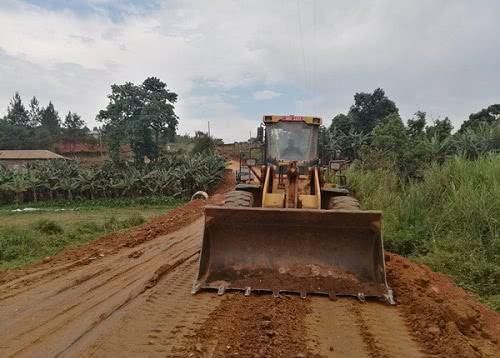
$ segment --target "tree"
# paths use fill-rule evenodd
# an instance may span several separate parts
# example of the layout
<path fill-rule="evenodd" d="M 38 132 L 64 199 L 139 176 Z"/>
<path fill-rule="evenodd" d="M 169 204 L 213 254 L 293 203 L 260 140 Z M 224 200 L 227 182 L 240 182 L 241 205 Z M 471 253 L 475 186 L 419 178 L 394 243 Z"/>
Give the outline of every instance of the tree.
<path fill-rule="evenodd" d="M 425 134 L 424 131 L 426 124 L 426 112 L 418 111 L 413 115 L 415 115 L 415 119 L 410 119 L 407 121 L 408 127 L 408 134 L 410 138 L 415 139 L 422 137 Z"/>
<path fill-rule="evenodd" d="M 53 104 L 49 101 L 49 105 L 41 110 L 41 126 L 50 132 L 51 135 L 55 136 L 59 135 L 61 127 L 59 114 L 55 109 Z"/>
<path fill-rule="evenodd" d="M 83 141 L 90 131 L 86 126 L 85 128 L 85 123 L 77 113 L 73 113 L 69 111 L 64 120 L 63 125 L 63 134 L 64 132 L 63 140 L 71 143 L 75 143 Z"/>
<path fill-rule="evenodd" d="M 73 113 L 69 111 L 64 120 L 63 125 L 64 128 L 70 130 L 80 130 L 84 128 L 85 124 L 85 123 L 77 113 Z"/>
<path fill-rule="evenodd" d="M 329 128 L 329 131 L 335 134 L 348 134 L 352 126 L 351 119 L 350 117 L 344 114 L 337 114 L 332 120 L 332 122 Z"/>
<path fill-rule="evenodd" d="M 426 128 L 426 134 L 428 138 L 437 137 L 438 140 L 441 141 L 450 136 L 453 129 L 451 122 L 448 117 L 446 117 L 442 120 L 437 119 L 433 121 L 433 125 Z"/>
<path fill-rule="evenodd" d="M 18 205 L 24 201 L 24 193 L 30 188 L 30 184 L 25 174 L 23 173 L 14 173 L 8 182 L 2 184 L 2 189 L 11 191 L 16 194 L 15 201 L 16 205 Z"/>
<path fill-rule="evenodd" d="M 422 154 L 422 148 L 421 144 L 416 147 L 411 147 L 406 128 L 398 113 L 393 113 L 384 119 L 374 128 L 372 142 L 368 152 L 364 154 L 363 158 L 365 163 L 372 168 L 377 168 L 384 167 L 388 169 L 396 169 L 401 177 L 406 178 L 415 176 L 420 164 L 418 159 Z"/>
<path fill-rule="evenodd" d="M 372 142 L 372 147 L 388 154 L 389 155 L 401 156 L 407 148 L 408 139 L 405 127 L 402 120 L 397 113 L 393 113 L 386 117 L 383 122 L 380 123 L 374 128 Z"/>
<path fill-rule="evenodd" d="M 494 104 L 476 113 L 470 114 L 469 119 L 464 122 L 459 130 L 459 133 L 463 133 L 469 129 L 474 129 L 478 128 L 481 124 L 485 124 L 490 125 L 494 123 L 500 123 L 500 104 Z"/>
<path fill-rule="evenodd" d="M 29 120 L 30 124 L 32 127 L 36 127 L 41 125 L 41 110 L 39 106 L 39 102 L 37 98 L 34 96 L 31 100 L 30 102 L 28 116 L 29 114 Z"/>
<path fill-rule="evenodd" d="M 101 110 L 96 119 L 104 124 L 104 132 L 109 144 L 112 156 L 116 161 L 119 156 L 119 148 L 122 143 L 129 143 L 134 151 L 135 160 L 141 162 L 146 157 L 153 159 L 159 155 L 159 144 L 162 137 L 168 140 L 174 140 L 179 117 L 175 115 L 173 103 L 177 101 L 177 94 L 168 90 L 165 83 L 154 77 L 149 77 L 140 85 L 135 85 L 130 82 L 120 85 L 111 85 L 112 94 L 108 95 L 109 102 L 105 110 Z"/>
<path fill-rule="evenodd" d="M 155 141 L 158 145 L 161 136 L 164 136 L 169 142 L 174 141 L 178 122 L 178 118 L 175 113 L 173 104 L 177 101 L 178 95 L 175 93 L 168 90 L 165 83 L 154 77 L 150 77 L 145 80 L 142 85 L 145 94 L 147 98 L 147 104 L 144 110 L 144 115 L 150 116 L 151 128 L 153 129 L 155 137 Z"/>
<path fill-rule="evenodd" d="M 16 92 L 10 103 L 9 108 L 8 106 L 6 118 L 8 122 L 13 125 L 27 128 L 30 127 L 30 119 L 28 113 L 25 108 L 21 98 L 18 92 Z"/>
<path fill-rule="evenodd" d="M 357 131 L 364 133 L 370 133 L 379 123 L 382 119 L 394 113 L 398 115 L 399 111 L 395 103 L 386 96 L 384 90 L 378 87 L 372 94 L 368 93 L 356 93 L 354 96 L 355 103 L 350 108 L 348 115 L 351 119 L 353 128 Z"/>
<path fill-rule="evenodd" d="M 204 153 L 211 152 L 215 150 L 215 143 L 212 137 L 211 137 L 206 133 L 199 131 L 198 130 L 195 134 L 194 142 L 195 142 L 192 152 L 193 154 L 200 153 Z"/>

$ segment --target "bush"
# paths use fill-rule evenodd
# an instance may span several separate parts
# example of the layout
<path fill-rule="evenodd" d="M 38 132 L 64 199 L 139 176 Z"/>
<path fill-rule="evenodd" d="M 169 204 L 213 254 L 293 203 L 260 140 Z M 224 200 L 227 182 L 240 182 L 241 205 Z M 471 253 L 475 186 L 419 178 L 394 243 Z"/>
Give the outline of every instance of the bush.
<path fill-rule="evenodd" d="M 63 227 L 54 221 L 46 219 L 40 219 L 42 220 L 38 220 L 34 225 L 34 228 L 40 232 L 49 235 L 62 234 L 64 231 Z"/>
<path fill-rule="evenodd" d="M 137 214 L 122 220 L 122 224 L 123 228 L 128 228 L 130 227 L 142 225 L 146 221 L 144 217 L 141 215 Z"/>
<path fill-rule="evenodd" d="M 421 181 L 402 182 L 396 173 L 385 170 L 377 170 L 371 171 L 356 169 L 348 171 L 348 182 L 359 199 L 364 209 L 382 210 L 384 215 L 384 243 L 387 250 L 415 258 L 429 265 L 435 270 L 452 275 L 460 285 L 481 295 L 490 303 L 490 297 L 497 297 L 491 302 L 497 302 L 500 294 L 500 154 L 490 154 L 473 161 L 460 157 L 451 158 L 443 165 L 434 164 L 425 173 Z"/>
<path fill-rule="evenodd" d="M 105 220 L 103 227 L 104 232 L 110 232 L 128 228 L 133 226 L 137 226 L 142 224 L 146 221 L 144 217 L 138 214 L 129 217 L 121 220 L 113 216 Z"/>

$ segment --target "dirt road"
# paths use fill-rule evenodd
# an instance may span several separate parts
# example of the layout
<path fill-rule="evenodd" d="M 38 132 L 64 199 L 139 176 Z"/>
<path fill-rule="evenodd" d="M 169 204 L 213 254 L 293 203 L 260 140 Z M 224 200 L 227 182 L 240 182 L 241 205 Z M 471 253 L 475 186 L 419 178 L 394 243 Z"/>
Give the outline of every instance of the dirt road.
<path fill-rule="evenodd" d="M 135 247 L 123 249 L 120 253 L 98 258 L 94 263 L 65 271 L 66 265 L 51 267 L 48 272 L 42 271 L 16 279 L 0 287 L 0 356 L 150 356 L 182 356 L 186 352 L 207 350 L 213 341 L 216 356 L 234 344 L 232 330 L 235 326 L 226 324 L 234 319 L 244 335 L 248 333 L 247 328 L 254 330 L 254 341 L 240 337 L 241 344 L 253 345 L 260 335 L 259 322 L 251 318 L 260 311 L 264 315 L 269 314 L 272 324 L 285 331 L 295 328 L 288 322 L 287 311 L 296 314 L 301 311 L 299 326 L 294 332 L 280 332 L 281 339 L 292 333 L 300 343 L 295 354 L 317 353 L 329 357 L 345 356 L 370 357 L 375 352 L 383 352 L 383 356 L 399 357 L 403 353 L 410 358 L 422 356 L 407 330 L 398 308 L 377 304 L 362 304 L 352 300 L 341 300 L 334 302 L 321 298 L 302 300 L 297 297 L 280 298 L 278 306 L 287 304 L 287 310 L 275 315 L 267 310 L 273 298 L 264 296 L 245 298 L 237 294 L 220 297 L 211 293 L 191 295 L 190 290 L 195 273 L 202 230 L 202 218 L 172 234 L 163 236 Z M 196 330 L 208 323 L 213 333 L 204 341 L 197 341 Z M 220 337 L 216 334 L 219 328 L 224 331 L 224 326 L 229 330 Z"/>
<path fill-rule="evenodd" d="M 389 306 L 374 302 L 361 303 L 353 299 L 329 300 L 323 297 L 281 296 L 277 298 L 267 295 L 245 297 L 241 294 L 227 294 L 221 297 L 209 291 L 192 296 L 190 292 L 196 270 L 203 227 L 202 210 L 203 203 L 195 202 L 140 227 L 110 235 L 78 249 L 70 250 L 31 267 L 0 273 L 0 357 L 67 357 L 72 356 L 95 357 L 133 356 L 160 357 L 489 357 L 499 357 L 500 316 L 478 303 L 473 296 L 455 286 L 450 279 L 401 257 L 390 254 L 386 255 L 389 284 L 394 288 L 398 306 Z"/>

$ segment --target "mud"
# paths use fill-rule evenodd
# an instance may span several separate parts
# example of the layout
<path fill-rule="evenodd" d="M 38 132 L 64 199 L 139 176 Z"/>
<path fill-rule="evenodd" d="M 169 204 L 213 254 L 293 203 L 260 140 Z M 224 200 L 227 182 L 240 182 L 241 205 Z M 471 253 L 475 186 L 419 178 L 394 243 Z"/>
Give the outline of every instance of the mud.
<path fill-rule="evenodd" d="M 426 350 L 441 357 L 500 357 L 500 315 L 486 307 L 477 301 L 476 297 L 455 285 L 450 277 L 431 271 L 428 267 L 410 261 L 400 256 L 392 254 L 386 254 L 386 265 L 389 284 L 394 290 L 396 299 L 404 313 L 408 324 L 415 337 Z"/>

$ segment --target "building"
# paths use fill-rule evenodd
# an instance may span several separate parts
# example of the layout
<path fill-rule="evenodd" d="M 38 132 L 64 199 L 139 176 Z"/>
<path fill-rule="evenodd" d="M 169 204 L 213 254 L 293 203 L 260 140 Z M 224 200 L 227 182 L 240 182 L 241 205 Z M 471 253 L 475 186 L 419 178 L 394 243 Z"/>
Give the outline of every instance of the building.
<path fill-rule="evenodd" d="M 96 143 L 87 143 L 79 142 L 75 143 L 65 142 L 61 142 L 56 145 L 55 150 L 57 153 L 62 155 L 68 158 L 75 159 L 84 165 L 101 164 L 109 158 L 107 148 L 105 145 Z"/>
<path fill-rule="evenodd" d="M 110 159 L 110 154 L 106 145 L 99 143 L 90 143 L 78 142 L 74 143 L 66 142 L 62 142 L 55 145 L 55 151 L 59 154 L 63 155 L 65 158 L 77 160 L 81 164 L 85 166 L 100 166 L 106 161 Z M 120 158 L 127 160 L 131 160 L 133 157 L 133 153 L 129 144 L 122 144 L 120 147 Z"/>
<path fill-rule="evenodd" d="M 26 168 L 29 163 L 37 161 L 48 160 L 64 160 L 68 159 L 60 155 L 47 150 L 0 150 L 0 165 L 1 165 L 8 169 L 21 169 Z"/>

